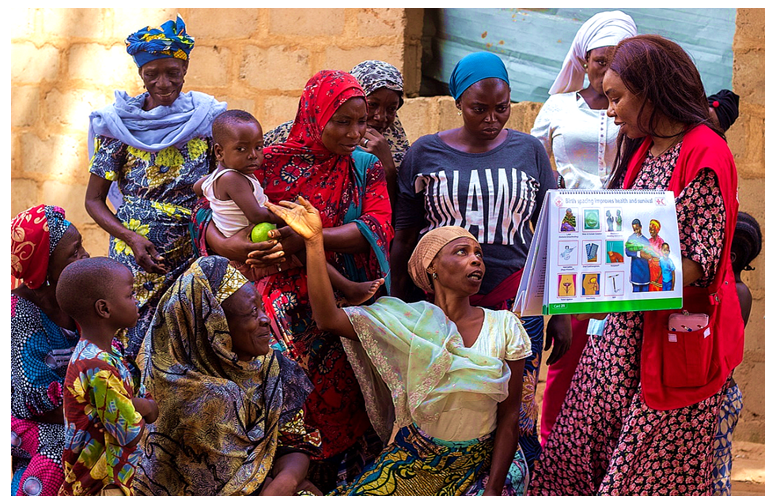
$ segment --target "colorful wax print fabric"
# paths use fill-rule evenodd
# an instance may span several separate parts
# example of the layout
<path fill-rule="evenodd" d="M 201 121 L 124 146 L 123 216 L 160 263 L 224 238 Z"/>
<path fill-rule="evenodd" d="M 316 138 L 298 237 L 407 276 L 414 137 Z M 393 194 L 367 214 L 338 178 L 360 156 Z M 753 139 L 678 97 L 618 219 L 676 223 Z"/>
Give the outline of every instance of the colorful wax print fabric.
<path fill-rule="evenodd" d="M 144 456 L 135 481 L 135 492 L 141 495 L 174 494 L 258 494 L 278 457 L 295 451 L 313 455 L 319 454 L 320 439 L 318 431 L 306 428 L 302 406 L 312 386 L 299 367 L 276 351 L 249 361 L 240 361 L 233 349 L 226 316 L 221 303 L 245 284 L 251 284 L 221 256 L 198 258 L 162 298 L 156 318 L 146 338 L 138 363 L 143 372 L 143 381 L 159 407 L 159 418 L 147 428 L 147 435 L 140 441 Z"/>
<path fill-rule="evenodd" d="M 134 475 L 141 453 L 136 444 L 128 448 L 142 432 L 145 424 L 141 416 L 134 407 L 132 399 L 143 395 L 135 382 L 119 351 L 114 346 L 108 353 L 86 339 L 81 339 L 75 349 L 69 365 L 65 383 L 65 445 L 63 456 L 65 480 L 59 495 L 77 495 L 97 494 L 104 486 L 112 484 L 117 486 L 127 495 L 133 494 L 131 488 Z"/>
<path fill-rule="evenodd" d="M 126 228 L 150 240 L 163 258 L 162 264 L 168 269 L 166 274 L 148 273 L 139 266 L 130 247 L 123 240 L 110 236 L 109 256 L 129 267 L 134 275 L 136 296 L 140 309 L 140 317 L 136 325 L 126 332 L 125 353 L 132 358 L 136 356 L 157 304 L 162 295 L 190 264 L 193 254 L 189 231 L 189 221 L 196 198 L 191 186 L 200 178 L 211 171 L 210 138 L 194 138 L 180 145 L 171 146 L 154 153 L 135 148 L 113 138 L 98 136 L 89 172 L 106 179 L 117 182 L 124 197 L 116 215 Z"/>

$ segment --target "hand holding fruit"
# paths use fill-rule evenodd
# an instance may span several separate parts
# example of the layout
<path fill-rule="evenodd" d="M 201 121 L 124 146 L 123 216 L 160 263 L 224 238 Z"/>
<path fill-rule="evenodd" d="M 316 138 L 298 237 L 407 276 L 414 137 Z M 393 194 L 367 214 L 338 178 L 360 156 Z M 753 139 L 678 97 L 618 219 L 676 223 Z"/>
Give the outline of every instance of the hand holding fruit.
<path fill-rule="evenodd" d="M 251 232 L 250 237 L 251 241 L 255 243 L 267 241 L 270 239 L 269 236 L 270 231 L 277 229 L 276 224 L 271 223 L 267 222 L 263 222 L 258 224 L 254 226 Z"/>

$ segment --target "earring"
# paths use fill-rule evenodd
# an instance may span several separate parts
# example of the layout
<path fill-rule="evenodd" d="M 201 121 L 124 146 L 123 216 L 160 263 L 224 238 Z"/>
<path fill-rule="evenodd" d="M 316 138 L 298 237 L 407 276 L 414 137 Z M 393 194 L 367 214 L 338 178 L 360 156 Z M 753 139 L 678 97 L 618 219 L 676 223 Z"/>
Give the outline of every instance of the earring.
<path fill-rule="evenodd" d="M 587 69 L 588 68 L 588 64 L 584 63 L 583 66 L 584 69 Z"/>
<path fill-rule="evenodd" d="M 436 272 L 434 272 L 431 274 L 432 278 L 433 279 L 437 279 L 437 277 L 438 277 Z"/>
<path fill-rule="evenodd" d="M 458 116 L 461 116 L 462 114 L 461 110 L 458 110 L 457 112 Z"/>

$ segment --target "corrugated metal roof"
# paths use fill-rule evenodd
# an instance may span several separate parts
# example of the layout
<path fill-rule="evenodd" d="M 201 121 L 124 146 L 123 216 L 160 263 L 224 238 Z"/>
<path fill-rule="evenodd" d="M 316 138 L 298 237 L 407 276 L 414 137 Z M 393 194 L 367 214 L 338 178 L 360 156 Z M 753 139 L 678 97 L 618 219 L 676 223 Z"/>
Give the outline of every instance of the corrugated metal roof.
<path fill-rule="evenodd" d="M 617 9 L 565 8 L 548 9 L 440 9 L 427 19 L 434 19 L 435 35 L 430 39 L 432 56 L 423 60 L 423 75 L 446 83 L 456 62 L 469 53 L 485 50 L 498 54 L 503 58 L 510 75 L 512 101 L 527 101 L 544 102 L 548 96 L 548 90 L 559 70 L 576 32 L 585 21 L 598 12 Z M 732 46 L 736 25 L 736 9 L 635 9 L 619 8 L 634 19 L 640 33 L 659 34 L 677 42 L 692 56 L 701 74 L 706 91 L 710 94 L 724 88 L 731 89 L 733 54 Z"/>

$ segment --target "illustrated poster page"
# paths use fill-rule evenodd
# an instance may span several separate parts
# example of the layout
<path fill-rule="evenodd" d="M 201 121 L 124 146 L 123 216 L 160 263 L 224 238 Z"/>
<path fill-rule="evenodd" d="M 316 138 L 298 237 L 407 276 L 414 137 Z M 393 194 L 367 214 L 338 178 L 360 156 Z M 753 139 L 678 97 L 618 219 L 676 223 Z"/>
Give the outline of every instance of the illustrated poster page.
<path fill-rule="evenodd" d="M 603 190 L 599 191 L 563 190 L 552 190 L 548 226 L 548 268 L 543 310 L 545 314 L 638 311 L 682 308 L 682 280 L 679 236 L 672 192 L 658 191 Z"/>

